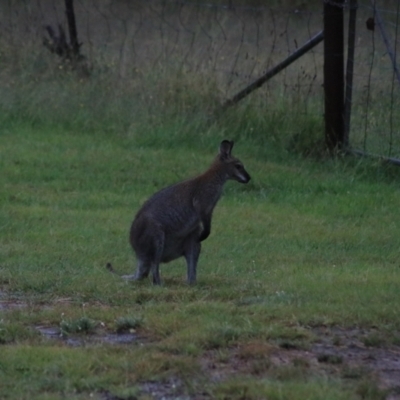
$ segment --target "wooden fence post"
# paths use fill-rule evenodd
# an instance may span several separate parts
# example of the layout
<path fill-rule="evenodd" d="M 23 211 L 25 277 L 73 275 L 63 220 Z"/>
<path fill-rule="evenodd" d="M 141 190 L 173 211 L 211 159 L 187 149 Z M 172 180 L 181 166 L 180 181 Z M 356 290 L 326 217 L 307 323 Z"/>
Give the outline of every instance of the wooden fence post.
<path fill-rule="evenodd" d="M 80 54 L 80 45 L 78 41 L 76 24 L 73 0 L 65 0 L 66 12 L 69 30 L 70 43 L 72 50 L 73 55 L 78 58 L 79 58 Z"/>
<path fill-rule="evenodd" d="M 324 0 L 324 79 L 325 101 L 325 137 L 327 146 L 331 152 L 343 148 L 345 141 L 344 116 L 344 23 L 343 12 L 344 0 Z"/>

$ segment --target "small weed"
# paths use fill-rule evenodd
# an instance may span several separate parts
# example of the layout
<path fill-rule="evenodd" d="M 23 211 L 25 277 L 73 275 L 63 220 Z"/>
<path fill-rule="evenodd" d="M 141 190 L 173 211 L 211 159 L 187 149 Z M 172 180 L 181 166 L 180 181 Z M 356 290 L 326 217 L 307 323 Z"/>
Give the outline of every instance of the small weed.
<path fill-rule="evenodd" d="M 238 377 L 234 379 L 226 381 L 218 385 L 215 389 L 211 397 L 215 399 L 226 400 L 257 400 L 265 397 L 263 395 L 263 391 L 265 394 L 265 389 L 264 385 L 260 382 L 251 380 L 244 377 Z"/>
<path fill-rule="evenodd" d="M 309 372 L 307 367 L 302 366 L 288 365 L 284 365 L 280 366 L 276 366 L 272 368 L 270 372 L 272 376 L 276 379 L 280 381 L 290 381 L 303 379 L 307 378 Z"/>
<path fill-rule="evenodd" d="M 122 317 L 117 319 L 116 324 L 116 332 L 119 334 L 127 332 L 133 332 L 138 328 L 142 326 L 143 322 L 142 318 L 132 317 Z"/>
<path fill-rule="evenodd" d="M 6 344 L 14 341 L 15 339 L 15 335 L 11 331 L 10 327 L 0 322 L 0 344 Z"/>
<path fill-rule="evenodd" d="M 226 349 L 222 349 L 224 348 L 220 349 L 219 349 L 216 351 L 215 360 L 221 363 L 225 363 L 229 362 L 231 356 L 229 351 Z"/>
<path fill-rule="evenodd" d="M 356 393 L 360 396 L 361 399 L 366 400 L 384 400 L 386 399 L 388 394 L 386 390 L 384 390 L 380 389 L 374 379 L 363 379 L 358 385 L 356 389 Z"/>
<path fill-rule="evenodd" d="M 390 342 L 395 345 L 398 346 L 400 346 L 400 334 L 396 333 L 395 333 L 391 335 Z"/>
<path fill-rule="evenodd" d="M 249 367 L 250 371 L 251 374 L 256 375 L 263 374 L 267 371 L 272 367 L 272 363 L 270 359 L 266 358 L 262 358 L 264 359 L 257 359 L 251 362 Z"/>
<path fill-rule="evenodd" d="M 238 353 L 238 357 L 243 360 L 262 360 L 269 356 L 274 350 L 276 348 L 267 342 L 261 341 L 253 341 L 240 346 Z"/>
<path fill-rule="evenodd" d="M 293 135 L 288 144 L 288 150 L 295 153 L 299 153 L 305 156 L 310 156 L 316 158 L 320 158 L 327 155 L 326 146 L 324 142 L 323 138 L 321 138 L 321 121 L 309 117 L 306 121 L 303 117 L 302 124 L 299 125 L 299 131 Z"/>
<path fill-rule="evenodd" d="M 140 397 L 140 389 L 137 387 L 129 387 L 125 388 L 118 388 L 104 393 L 106 399 L 107 398 L 118 400 L 133 400 L 142 399 L 142 397 Z"/>
<path fill-rule="evenodd" d="M 311 338 L 310 332 L 303 328 L 297 326 L 293 327 L 289 326 L 283 326 L 277 325 L 272 327 L 268 333 L 268 339 L 270 339 L 278 342 L 279 345 L 283 344 L 283 346 L 279 346 L 285 348 L 285 343 L 288 343 L 287 348 L 290 348 L 292 342 L 294 348 L 305 348 L 308 342 Z"/>
<path fill-rule="evenodd" d="M 339 337 L 341 336 L 335 335 L 332 340 L 332 344 L 335 346 L 340 346 L 342 343 L 342 339 Z"/>
<path fill-rule="evenodd" d="M 278 346 L 283 349 L 290 350 L 294 350 L 298 349 L 299 350 L 303 349 L 303 350 L 308 348 L 308 343 L 304 342 L 306 341 L 297 340 L 285 339 L 280 339 L 282 340 L 278 340 Z"/>
<path fill-rule="evenodd" d="M 87 317 L 82 317 L 75 320 L 62 320 L 60 323 L 60 331 L 62 336 L 67 336 L 70 334 L 89 334 L 94 333 L 97 325 L 95 321 Z"/>
<path fill-rule="evenodd" d="M 364 367 L 360 366 L 347 366 L 342 370 L 341 374 L 342 378 L 347 379 L 351 379 L 358 380 L 364 377 L 370 373 Z"/>
<path fill-rule="evenodd" d="M 19 341 L 23 341 L 37 337 L 39 335 L 32 329 L 22 326 L 18 323 L 6 322 L 0 320 L 0 345 L 14 343 Z"/>
<path fill-rule="evenodd" d="M 377 333 L 372 333 L 368 335 L 363 337 L 362 340 L 363 344 L 367 347 L 381 347 L 386 344 L 386 339 L 381 335 Z"/>
<path fill-rule="evenodd" d="M 153 380 L 156 376 L 158 379 L 170 376 L 177 376 L 183 379 L 186 377 L 196 376 L 200 377 L 201 373 L 198 364 L 194 358 L 188 356 L 174 355 L 156 350 L 152 351 L 148 350 L 143 353 L 137 361 L 135 374 L 137 374 L 137 378 L 141 380 Z"/>
<path fill-rule="evenodd" d="M 193 343 L 188 343 L 182 346 L 182 354 L 184 354 L 190 356 L 199 356 L 202 352 L 200 347 Z"/>
<path fill-rule="evenodd" d="M 236 328 L 229 326 L 224 326 L 222 327 L 218 327 L 211 329 L 205 341 L 204 346 L 205 348 L 210 350 L 213 349 L 217 349 L 229 346 L 236 341 L 240 336 L 240 331 Z"/>
<path fill-rule="evenodd" d="M 294 358 L 292 362 L 295 367 L 305 368 L 309 368 L 310 366 L 310 361 L 304 358 L 296 358 L 298 357 Z"/>
<path fill-rule="evenodd" d="M 343 357 L 339 355 L 333 354 L 319 354 L 317 358 L 318 362 L 322 363 L 333 364 L 339 364 L 343 363 Z"/>
<path fill-rule="evenodd" d="M 10 284 L 10 279 L 8 277 L 4 276 L 0 276 L 0 285 L 6 285 Z M 1 295 L 1 291 L 0 293 Z"/>
<path fill-rule="evenodd" d="M 290 304 L 294 302 L 294 295 L 290 294 L 283 291 L 277 291 L 266 296 L 256 296 L 246 297 L 238 301 L 237 304 L 240 306 L 245 306 L 257 304 L 262 304 L 267 306 L 271 305 L 280 304 Z"/>

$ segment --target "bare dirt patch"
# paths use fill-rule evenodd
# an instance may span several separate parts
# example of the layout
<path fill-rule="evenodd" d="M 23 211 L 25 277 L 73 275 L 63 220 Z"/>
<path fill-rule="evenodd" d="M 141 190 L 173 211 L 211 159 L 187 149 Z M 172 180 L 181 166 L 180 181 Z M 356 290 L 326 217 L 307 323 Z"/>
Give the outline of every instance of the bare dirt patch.
<path fill-rule="evenodd" d="M 44 326 L 36 326 L 35 329 L 39 331 L 45 338 L 52 340 L 56 340 L 64 344 L 72 347 L 76 347 L 88 345 L 104 344 L 115 345 L 127 345 L 139 342 L 139 337 L 134 333 L 106 333 L 106 332 L 90 334 L 72 335 L 64 336 L 59 328 Z"/>
<path fill-rule="evenodd" d="M 187 394 L 187 387 L 182 380 L 175 378 L 171 378 L 161 383 L 158 381 L 149 381 L 145 382 L 140 385 L 140 389 L 142 393 L 150 396 L 155 399 L 176 400 L 176 399 L 183 400 L 188 400 L 192 399 L 201 400 L 209 399 L 211 397 L 206 393 L 197 393 L 194 395 Z"/>
<path fill-rule="evenodd" d="M 33 304 L 37 304 L 37 300 L 31 298 L 31 299 L 27 300 L 27 298 L 23 296 L 14 293 L 10 293 L 5 290 L 0 290 L 0 311 L 4 311 L 16 309 L 22 309 L 27 307 Z M 57 304 L 65 304 L 72 303 L 74 299 L 67 297 L 63 298 L 57 298 L 52 300 L 51 305 L 47 303 L 40 303 L 41 307 L 46 308 L 50 308 Z"/>
<path fill-rule="evenodd" d="M 370 330 L 320 327 L 312 330 L 315 336 L 315 340 L 307 345 L 301 344 L 284 345 L 269 343 L 257 340 L 231 349 L 221 356 L 221 352 L 212 350 L 203 358 L 203 369 L 217 382 L 230 378 L 236 374 L 247 375 L 255 375 L 281 379 L 285 379 L 296 376 L 307 376 L 311 374 L 337 376 L 342 379 L 354 382 L 363 380 L 373 383 L 380 390 L 387 400 L 400 400 L 400 347 L 392 345 L 370 346 L 365 345 L 365 339 L 375 334 L 375 330 Z"/>
<path fill-rule="evenodd" d="M 400 399 L 400 347 L 392 345 L 388 346 L 378 341 L 372 342 L 368 346 L 369 338 L 377 336 L 377 330 L 347 329 L 335 327 L 336 328 L 323 328 L 313 329 L 318 339 L 312 344 L 311 351 L 311 357 L 317 357 L 320 363 L 338 357 L 342 359 L 342 363 L 347 369 L 348 378 L 352 378 L 351 371 L 355 374 L 359 371 L 365 371 L 376 377 L 378 383 L 380 387 L 388 392 L 388 399 Z M 342 372 L 346 378 L 346 371 Z"/>
<path fill-rule="evenodd" d="M 162 381 L 148 381 L 144 382 L 139 385 L 139 392 L 147 399 L 180 400 L 189 400 L 193 399 L 198 400 L 207 400 L 211 398 L 206 392 L 202 393 L 197 393 L 194 395 L 187 394 L 187 386 L 180 378 L 170 378 Z M 121 397 L 106 391 L 102 393 L 103 400 L 111 400 L 134 399 L 139 398 L 135 395 Z"/>
<path fill-rule="evenodd" d="M 23 308 L 27 306 L 27 303 L 17 296 L 15 295 L 11 295 L 6 292 L 2 290 L 0 290 L 0 311 L 6 310 Z"/>
<path fill-rule="evenodd" d="M 322 375 L 339 377 L 346 381 L 352 382 L 365 381 L 375 385 L 381 392 L 381 397 L 390 400 L 400 400 L 400 346 L 390 345 L 383 340 L 373 339 L 379 337 L 379 330 L 369 329 L 332 327 L 318 327 L 310 329 L 314 338 L 311 342 L 301 343 L 271 342 L 256 340 L 227 349 L 209 350 L 203 355 L 201 363 L 204 374 L 212 382 L 217 383 L 233 377 L 238 374 L 265 377 L 276 379 L 290 379 L 296 376 Z M 142 344 L 147 341 L 134 333 L 116 333 L 98 332 L 91 334 L 62 336 L 60 328 L 45 326 L 34 327 L 45 337 L 73 347 L 98 344 L 121 345 Z M 142 393 L 154 398 L 171 399 L 175 398 L 186 399 L 196 398 L 203 399 L 209 398 L 208 392 L 198 393 L 194 397 L 187 394 L 186 384 L 176 377 L 162 380 L 142 382 L 139 386 Z M 106 399 L 117 399 L 110 394 L 105 394 Z"/>
<path fill-rule="evenodd" d="M 239 376 L 257 376 L 283 380 L 295 377 L 315 375 L 336 376 L 356 387 L 362 387 L 360 382 L 366 382 L 372 387 L 376 386 L 380 392 L 373 398 L 391 400 L 400 400 L 400 347 L 391 345 L 378 347 L 364 345 L 365 339 L 375 334 L 375 330 L 352 329 L 319 327 L 311 329 L 316 339 L 305 348 L 301 345 L 296 347 L 294 343 L 290 346 L 258 340 L 227 349 L 208 350 L 202 357 L 202 369 L 209 382 L 218 383 Z M 140 392 L 152 398 L 175 399 L 207 399 L 212 398 L 207 391 L 199 392 L 194 395 L 188 393 L 187 384 L 175 376 L 161 381 L 150 381 L 142 382 L 139 386 Z M 109 400 L 119 399 L 109 394 L 105 398 Z M 365 397 L 363 393 L 359 393 L 361 398 Z"/>

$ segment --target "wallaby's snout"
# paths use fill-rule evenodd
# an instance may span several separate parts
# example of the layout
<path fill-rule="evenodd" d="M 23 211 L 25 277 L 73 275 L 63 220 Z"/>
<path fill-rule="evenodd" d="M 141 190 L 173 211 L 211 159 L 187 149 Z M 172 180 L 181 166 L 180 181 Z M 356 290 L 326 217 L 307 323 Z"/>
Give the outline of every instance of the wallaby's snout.
<path fill-rule="evenodd" d="M 235 179 L 240 183 L 244 183 L 244 184 L 248 183 L 251 179 L 251 177 L 245 169 L 243 165 L 241 163 L 236 165 L 235 164 L 236 172 Z"/>
<path fill-rule="evenodd" d="M 218 154 L 211 166 L 202 174 L 196 177 L 165 188 L 156 193 L 147 200 L 138 212 L 131 226 L 130 235 L 130 242 L 136 254 L 138 265 L 136 273 L 132 275 L 124 276 L 125 279 L 132 279 L 139 280 L 145 278 L 151 272 L 154 284 L 160 284 L 159 265 L 184 256 L 187 264 L 187 279 L 189 284 L 195 284 L 197 264 L 201 249 L 201 244 L 210 234 L 213 211 L 222 193 L 223 186 L 227 180 L 235 180 L 241 183 L 248 183 L 251 178 L 241 161 L 232 155 L 233 141 L 223 140 L 220 145 Z M 113 271 L 112 266 L 108 265 L 109 270 Z"/>

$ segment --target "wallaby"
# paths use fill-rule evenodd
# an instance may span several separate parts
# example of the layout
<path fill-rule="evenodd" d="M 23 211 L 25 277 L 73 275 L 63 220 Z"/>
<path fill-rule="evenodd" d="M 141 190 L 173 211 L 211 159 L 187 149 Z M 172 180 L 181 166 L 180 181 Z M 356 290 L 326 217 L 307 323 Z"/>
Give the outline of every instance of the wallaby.
<path fill-rule="evenodd" d="M 136 254 L 138 262 L 137 270 L 134 275 L 124 275 L 124 279 L 140 280 L 148 276 L 151 270 L 154 284 L 160 284 L 159 263 L 167 263 L 182 256 L 187 260 L 187 280 L 189 284 L 196 284 L 196 270 L 202 242 L 208 237 L 211 231 L 211 222 L 213 210 L 222 193 L 223 186 L 227 180 L 232 179 L 242 183 L 248 183 L 251 178 L 240 160 L 231 155 L 234 141 L 223 140 L 220 145 L 219 152 L 211 166 L 202 174 L 192 179 L 186 180 L 163 189 L 156 193 L 146 201 L 136 215 L 130 230 L 130 242 Z M 111 264 L 107 264 L 108 269 L 114 272 Z"/>

